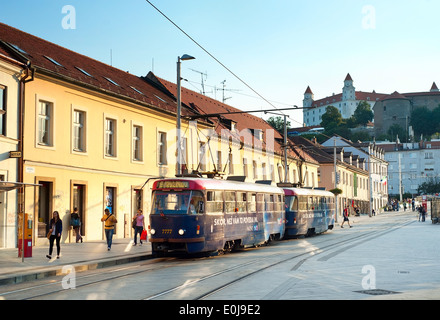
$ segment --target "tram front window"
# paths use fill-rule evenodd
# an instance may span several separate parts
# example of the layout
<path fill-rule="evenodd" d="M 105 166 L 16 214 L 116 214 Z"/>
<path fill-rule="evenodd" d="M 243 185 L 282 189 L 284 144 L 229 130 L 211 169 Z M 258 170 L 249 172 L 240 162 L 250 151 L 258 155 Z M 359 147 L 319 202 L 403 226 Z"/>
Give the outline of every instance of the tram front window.
<path fill-rule="evenodd" d="M 295 196 L 286 196 L 285 198 L 285 202 L 287 211 L 297 211 L 298 209 L 298 198 Z"/>
<path fill-rule="evenodd" d="M 158 214 L 171 215 L 182 214 L 180 215 L 189 214 L 202 214 L 204 211 L 203 199 L 203 195 L 201 192 L 193 191 L 175 192 L 171 192 L 155 191 L 154 194 L 153 203 L 152 214 Z"/>

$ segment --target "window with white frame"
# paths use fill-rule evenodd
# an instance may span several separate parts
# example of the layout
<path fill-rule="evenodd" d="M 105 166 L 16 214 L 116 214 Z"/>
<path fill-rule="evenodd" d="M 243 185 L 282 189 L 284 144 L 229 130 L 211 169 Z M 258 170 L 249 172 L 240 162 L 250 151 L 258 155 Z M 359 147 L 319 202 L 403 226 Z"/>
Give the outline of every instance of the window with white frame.
<path fill-rule="evenodd" d="M 164 132 L 158 132 L 158 164 L 161 165 L 166 165 L 167 163 L 167 134 Z"/>
<path fill-rule="evenodd" d="M 85 152 L 86 150 L 85 135 L 85 112 L 80 110 L 74 110 L 73 113 L 73 146 L 73 150 L 79 152 Z"/>
<path fill-rule="evenodd" d="M 2 135 L 6 136 L 6 87 L 1 85 L 0 86 L 0 135 Z"/>
<path fill-rule="evenodd" d="M 133 151 L 132 149 L 133 156 L 133 160 L 136 161 L 142 161 L 143 159 L 143 152 L 142 147 L 143 143 L 142 134 L 142 127 L 137 125 L 133 125 L 132 134 L 132 145 Z"/>
<path fill-rule="evenodd" d="M 116 119 L 106 118 L 105 121 L 105 156 L 110 157 L 116 157 Z"/>
<path fill-rule="evenodd" d="M 40 100 L 38 104 L 38 113 L 37 117 L 38 121 L 37 144 L 47 146 L 53 146 L 53 108 L 53 103 L 51 102 Z"/>

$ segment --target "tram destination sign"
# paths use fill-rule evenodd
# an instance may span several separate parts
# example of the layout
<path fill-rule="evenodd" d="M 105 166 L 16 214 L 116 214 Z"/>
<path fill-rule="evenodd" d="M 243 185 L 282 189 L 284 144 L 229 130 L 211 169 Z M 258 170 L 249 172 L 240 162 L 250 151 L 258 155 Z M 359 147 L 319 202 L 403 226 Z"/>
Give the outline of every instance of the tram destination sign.
<path fill-rule="evenodd" d="M 171 181 L 166 180 L 168 181 L 158 181 L 157 186 L 157 188 L 162 189 L 188 189 L 189 187 L 189 182 L 187 181 L 177 181 L 169 180 Z"/>

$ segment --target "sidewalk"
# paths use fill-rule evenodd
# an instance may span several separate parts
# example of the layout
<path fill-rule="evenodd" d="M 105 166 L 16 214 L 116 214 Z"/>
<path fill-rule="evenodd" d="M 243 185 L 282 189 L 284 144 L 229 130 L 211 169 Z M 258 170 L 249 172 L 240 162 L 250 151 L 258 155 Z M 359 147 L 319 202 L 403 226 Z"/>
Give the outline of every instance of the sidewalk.
<path fill-rule="evenodd" d="M 32 247 L 32 257 L 24 258 L 23 263 L 21 257 L 18 257 L 18 249 L 0 249 L 0 285 L 19 283 L 56 275 L 64 274 L 62 270 L 64 266 L 69 265 L 74 266 L 77 271 L 81 271 L 91 269 L 97 269 L 151 258 L 151 243 L 147 241 L 143 241 L 143 246 L 132 246 L 133 240 L 129 238 L 125 239 L 113 239 L 112 249 L 108 252 L 105 240 L 80 243 L 69 243 L 61 244 L 61 248 L 60 259 L 56 259 L 56 247 L 55 243 L 51 260 L 45 257 L 48 253 L 48 246 L 42 246 Z"/>

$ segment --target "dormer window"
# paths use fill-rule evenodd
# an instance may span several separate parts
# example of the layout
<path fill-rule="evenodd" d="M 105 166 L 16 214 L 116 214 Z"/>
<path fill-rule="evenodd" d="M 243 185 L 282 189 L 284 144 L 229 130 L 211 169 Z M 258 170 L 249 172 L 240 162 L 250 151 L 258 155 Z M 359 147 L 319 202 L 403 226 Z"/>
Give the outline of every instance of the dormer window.
<path fill-rule="evenodd" d="M 74 67 L 81 72 L 89 77 L 93 78 L 93 76 L 89 73 L 83 69 L 78 67 Z"/>
<path fill-rule="evenodd" d="M 107 77 L 104 77 L 105 79 L 114 85 L 119 86 L 120 86 L 120 85 L 111 79 Z"/>
<path fill-rule="evenodd" d="M 50 57 L 46 56 L 43 56 L 57 66 L 65 68 L 64 67 L 61 63 L 60 63 L 54 59 Z"/>

